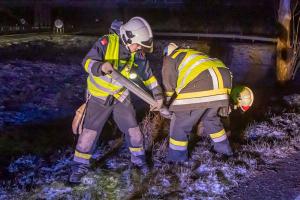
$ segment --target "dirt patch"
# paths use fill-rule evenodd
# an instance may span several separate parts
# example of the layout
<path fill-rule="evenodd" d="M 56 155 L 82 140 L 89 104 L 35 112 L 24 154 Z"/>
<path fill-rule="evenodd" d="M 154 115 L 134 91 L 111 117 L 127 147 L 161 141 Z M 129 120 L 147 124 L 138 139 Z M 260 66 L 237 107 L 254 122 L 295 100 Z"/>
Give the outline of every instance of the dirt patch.
<path fill-rule="evenodd" d="M 239 185 L 239 187 L 234 189 L 227 195 L 228 199 L 236 199 L 251 200 L 256 199 L 275 200 L 273 199 L 290 200 L 295 199 L 300 193 L 300 176 L 299 172 L 300 164 L 300 153 L 297 153 L 281 161 L 265 167 L 263 171 L 256 173 L 254 177 L 250 178 L 252 179 Z"/>

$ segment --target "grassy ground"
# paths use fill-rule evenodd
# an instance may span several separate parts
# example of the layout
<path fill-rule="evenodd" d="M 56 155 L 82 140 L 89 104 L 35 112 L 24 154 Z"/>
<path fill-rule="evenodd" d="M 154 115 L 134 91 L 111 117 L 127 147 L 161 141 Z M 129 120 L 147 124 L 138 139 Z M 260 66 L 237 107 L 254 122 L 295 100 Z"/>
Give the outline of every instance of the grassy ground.
<path fill-rule="evenodd" d="M 226 158 L 211 152 L 210 140 L 203 136 L 198 138 L 194 133 L 189 147 L 191 158 L 190 166 L 173 166 L 165 162 L 168 140 L 169 121 L 163 119 L 156 114 L 151 113 L 145 116 L 145 111 L 138 115 L 141 127 L 146 139 L 145 143 L 152 170 L 148 176 L 144 176 L 130 164 L 129 153 L 125 144 L 121 145 L 114 140 L 100 144 L 95 157 L 99 159 L 94 165 L 93 169 L 84 179 L 83 184 L 76 186 L 68 186 L 67 181 L 74 148 L 62 148 L 67 144 L 71 145 L 73 141 L 69 127 L 71 117 L 50 123 L 36 125 L 31 122 L 27 125 L 15 126 L 11 129 L 7 126 L 0 138 L 1 155 L 14 155 L 6 172 L 5 179 L 1 179 L 0 197 L 4 199 L 35 199 L 42 198 L 57 199 L 61 198 L 80 199 L 142 199 L 196 199 L 200 196 L 209 199 L 223 198 L 228 191 L 250 177 L 255 176 L 258 170 L 263 170 L 276 161 L 284 159 L 299 150 L 299 110 L 291 108 L 285 104 L 270 104 L 272 98 L 281 102 L 281 95 L 277 92 L 278 88 L 273 87 L 271 92 L 270 88 L 255 90 L 257 94 L 256 103 L 248 113 L 241 115 L 236 112 L 232 113 L 230 128 L 232 132 L 230 139 L 236 153 L 232 158 Z M 44 87 L 38 88 L 32 87 L 32 91 L 57 93 L 71 92 L 70 98 L 74 95 L 83 94 L 82 85 L 78 80 L 81 71 L 76 68 L 80 59 L 71 57 L 73 51 L 67 51 L 74 45 L 78 49 L 79 42 L 85 44 L 84 39 L 75 40 L 71 37 L 57 40 L 58 44 L 65 46 L 66 51 L 57 57 L 58 48 L 47 42 L 30 43 L 33 48 L 38 46 L 37 50 L 41 52 L 49 47 L 49 57 L 42 53 L 36 59 L 23 51 L 21 46 L 16 45 L 9 48 L 8 52 L 23 52 L 21 58 L 26 60 L 16 60 L 10 53 L 5 54 L 3 65 L 6 70 L 2 72 L 12 80 L 32 80 L 37 71 L 31 73 L 30 67 L 37 70 L 39 63 L 43 63 L 43 73 L 49 75 L 38 80 L 47 85 L 55 84 L 57 91 Z M 26 84 L 14 84 L 6 78 L 5 91 L 11 89 L 10 99 L 19 100 L 0 108 L 3 116 L 13 111 L 22 112 L 19 105 L 26 105 L 27 100 L 35 102 L 39 99 L 38 105 L 43 105 L 54 111 L 59 104 L 63 108 L 77 104 L 79 100 L 68 102 L 66 96 L 55 97 L 50 95 L 44 101 L 41 93 L 32 99 L 27 93 Z M 150 58 L 155 66 L 159 66 L 162 46 L 169 41 L 161 41 L 156 52 Z M 195 43 L 191 41 L 182 41 L 188 45 L 201 46 L 205 52 L 210 47 L 202 43 Z M 50 79 L 55 76 L 45 72 L 56 67 L 61 70 L 55 77 L 62 77 L 58 79 Z M 160 74 L 160 67 L 154 69 L 155 74 Z M 7 98 L 7 93 L 2 92 L 2 100 Z M 108 133 L 113 133 L 109 125 L 106 129 Z M 67 81 L 67 85 L 57 84 Z M 293 89 L 287 92 L 289 93 L 297 91 Z M 17 98 L 23 93 L 24 98 Z M 51 64 L 52 57 L 55 65 Z M 81 84 L 77 88 L 74 84 Z M 24 156 L 17 157 L 20 153 Z M 5 164 L 9 161 L 5 158 Z"/>

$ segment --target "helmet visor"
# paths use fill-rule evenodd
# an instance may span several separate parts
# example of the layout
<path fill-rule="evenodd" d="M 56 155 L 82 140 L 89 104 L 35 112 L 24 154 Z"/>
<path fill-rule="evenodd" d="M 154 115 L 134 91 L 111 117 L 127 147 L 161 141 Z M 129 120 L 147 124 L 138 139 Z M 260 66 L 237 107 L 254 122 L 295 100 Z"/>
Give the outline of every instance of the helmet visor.
<path fill-rule="evenodd" d="M 146 47 L 142 46 L 142 48 L 143 52 L 148 53 L 152 53 L 153 51 L 153 46 L 151 47 Z"/>
<path fill-rule="evenodd" d="M 153 40 L 151 37 L 149 40 L 145 41 L 141 41 L 141 45 L 147 48 L 151 48 L 153 45 Z"/>

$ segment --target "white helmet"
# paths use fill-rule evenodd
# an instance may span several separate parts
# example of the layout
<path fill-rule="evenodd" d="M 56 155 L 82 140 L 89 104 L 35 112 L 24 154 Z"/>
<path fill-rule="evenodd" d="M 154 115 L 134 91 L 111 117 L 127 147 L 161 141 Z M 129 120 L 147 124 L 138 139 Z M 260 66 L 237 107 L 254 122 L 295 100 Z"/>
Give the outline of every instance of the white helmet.
<path fill-rule="evenodd" d="M 136 43 L 144 47 L 150 51 L 151 53 L 153 49 L 153 40 L 152 42 L 153 36 L 152 31 L 150 26 L 146 20 L 141 17 L 132 17 L 127 23 L 123 24 L 120 28 L 120 35 L 123 42 L 127 45 Z"/>

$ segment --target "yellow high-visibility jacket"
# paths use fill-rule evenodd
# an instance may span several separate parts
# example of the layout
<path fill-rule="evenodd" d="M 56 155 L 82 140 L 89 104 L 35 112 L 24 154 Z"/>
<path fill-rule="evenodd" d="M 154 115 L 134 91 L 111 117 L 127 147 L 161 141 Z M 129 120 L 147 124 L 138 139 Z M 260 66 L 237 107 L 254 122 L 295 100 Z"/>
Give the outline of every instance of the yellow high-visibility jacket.
<path fill-rule="evenodd" d="M 94 96 L 105 101 L 109 95 L 111 95 L 121 102 L 129 101 L 129 91 L 124 87 L 117 81 L 113 80 L 110 75 L 106 75 L 101 72 L 101 66 L 104 62 L 109 62 L 113 65 L 115 70 L 118 70 L 121 74 L 127 78 L 129 78 L 132 67 L 136 69 L 135 70 L 141 78 L 146 86 L 151 90 L 155 98 L 158 99 L 162 98 L 161 88 L 158 83 L 149 66 L 148 60 L 140 53 L 131 53 L 126 49 L 124 45 L 122 46 L 120 38 L 117 34 L 110 34 L 101 38 L 95 43 L 93 47 L 88 53 L 84 59 L 82 65 L 83 63 L 84 68 L 89 74 L 87 81 L 87 88 L 89 93 Z M 100 72 L 95 72 L 96 68 Z"/>
<path fill-rule="evenodd" d="M 165 89 L 165 95 L 167 96 L 167 100 L 171 99 L 170 109 L 171 111 L 192 110 L 199 108 L 208 108 L 229 106 L 229 96 L 232 85 L 232 75 L 228 68 L 224 64 L 223 62 L 218 59 L 210 57 L 198 51 L 190 49 L 179 49 L 174 51 L 171 55 L 164 58 L 162 73 L 163 84 Z"/>

